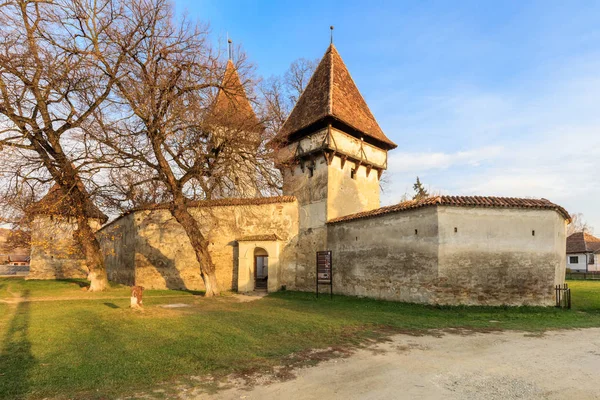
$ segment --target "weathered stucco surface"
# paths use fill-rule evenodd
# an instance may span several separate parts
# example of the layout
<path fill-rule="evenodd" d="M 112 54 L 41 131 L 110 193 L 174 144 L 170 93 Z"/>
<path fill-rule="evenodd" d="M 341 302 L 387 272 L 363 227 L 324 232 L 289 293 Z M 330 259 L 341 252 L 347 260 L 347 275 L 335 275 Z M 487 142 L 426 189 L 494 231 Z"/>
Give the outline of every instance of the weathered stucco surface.
<path fill-rule="evenodd" d="M 504 209 L 450 207 L 438 207 L 439 233 L 439 276 L 442 281 L 437 289 L 437 302 L 468 304 L 521 304 L 554 305 L 554 285 L 563 283 L 565 275 L 566 229 L 564 218 L 556 212 L 549 210 Z"/>
<path fill-rule="evenodd" d="M 328 246 L 334 253 L 334 292 L 393 300 L 435 304 L 552 305 L 554 301 L 554 285 L 564 282 L 565 224 L 563 217 L 551 210 L 500 209 L 444 207 L 439 206 L 383 215 L 378 217 L 354 220 L 328 225 Z"/>
<path fill-rule="evenodd" d="M 26 279 L 54 279 L 87 278 L 88 271 L 83 253 L 74 236 L 77 226 L 76 220 L 62 216 L 38 215 L 34 219 L 32 225 L 31 257 L 29 274 Z M 95 230 L 100 229 L 100 221 L 92 219 L 90 226 Z"/>
<path fill-rule="evenodd" d="M 311 159 L 310 163 L 306 163 L 304 168 L 299 164 L 283 169 L 284 194 L 297 197 L 299 208 L 299 230 L 297 240 L 294 249 L 296 262 L 289 265 L 293 270 L 284 270 L 283 279 L 287 287 L 294 290 L 314 290 L 315 284 L 315 263 L 316 251 L 327 250 L 327 232 L 326 221 L 339 216 L 373 209 L 379 207 L 379 183 L 377 171 L 373 170 L 368 173 L 365 165 L 357 166 L 355 162 L 349 161 L 344 162 L 340 156 L 332 156 L 330 164 L 323 155 L 317 155 Z M 351 170 L 357 168 L 355 178 L 351 174 Z M 309 141 L 303 145 L 307 147 L 314 142 Z M 312 172 L 307 166 L 311 166 Z"/>
<path fill-rule="evenodd" d="M 111 224 L 104 227 L 97 233 L 97 237 L 100 242 L 103 253 L 105 257 L 108 280 L 132 286 L 135 285 L 135 249 L 137 234 L 136 226 L 134 220 L 134 214 L 128 214 Z"/>
<path fill-rule="evenodd" d="M 99 235 L 106 258 L 107 270 L 110 279 L 120 283 L 140 285 L 151 289 L 183 289 L 200 290 L 204 288 L 195 254 L 183 229 L 172 217 L 168 210 L 154 210 L 150 211 L 137 211 L 121 218 L 100 231 Z M 274 248 L 280 254 L 269 254 L 269 288 L 276 291 L 282 272 L 278 265 L 296 262 L 288 249 L 298 232 L 298 206 L 295 201 L 278 203 L 254 205 L 201 207 L 191 208 L 191 213 L 200 223 L 203 233 L 210 242 L 209 250 L 216 267 L 217 280 L 222 290 L 238 289 L 240 253 L 238 238 L 260 234 L 275 234 L 280 239 Z M 111 237 L 122 237 L 128 239 L 113 241 Z M 242 258 L 247 257 L 245 251 Z M 269 245 L 262 245 L 271 249 Z"/>
<path fill-rule="evenodd" d="M 283 191 L 284 195 L 296 196 L 298 203 L 298 235 L 290 250 L 296 261 L 290 264 L 284 269 L 282 278 L 287 288 L 294 290 L 312 290 L 314 286 L 315 270 L 314 272 L 315 252 L 326 248 L 326 235 L 328 180 L 328 168 L 325 158 L 321 156 L 314 159 L 314 168 L 311 174 L 307 168 L 303 170 L 299 164 L 282 170 L 284 183 Z"/>
<path fill-rule="evenodd" d="M 380 189 L 377 171 L 373 170 L 369 171 L 365 165 L 358 165 L 353 162 L 347 161 L 344 163 L 340 157 L 335 156 L 332 161 L 328 169 L 328 183 L 327 214 L 328 220 L 338 217 L 378 208 L 380 205 Z M 352 170 L 356 170 L 354 179 L 352 177 Z"/>
<path fill-rule="evenodd" d="M 406 212 L 389 214 L 376 218 L 361 219 L 328 225 L 328 247 L 333 253 L 333 261 L 334 293 L 363 296 L 400 301 L 428 303 L 435 299 L 429 285 L 437 279 L 438 254 L 437 249 L 438 222 L 435 208 L 422 208 Z"/>

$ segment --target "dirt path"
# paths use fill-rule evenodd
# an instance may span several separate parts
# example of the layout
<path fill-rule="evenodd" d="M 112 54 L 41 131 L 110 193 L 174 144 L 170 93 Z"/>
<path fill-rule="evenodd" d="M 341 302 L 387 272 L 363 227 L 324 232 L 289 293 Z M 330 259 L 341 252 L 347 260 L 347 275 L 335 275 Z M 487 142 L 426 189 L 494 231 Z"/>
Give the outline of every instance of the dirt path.
<path fill-rule="evenodd" d="M 317 366 L 294 371 L 296 377 L 290 380 L 251 388 L 240 386 L 221 391 L 214 395 L 198 394 L 195 399 L 333 399 L 539 399 L 600 399 L 600 328 L 554 331 L 539 335 L 517 332 L 480 333 L 464 335 L 446 334 L 441 337 L 396 335 L 391 341 L 358 351 L 348 358 L 325 361 Z"/>
<path fill-rule="evenodd" d="M 108 300 L 115 300 L 130 299 L 130 296 L 122 296 L 104 297 L 100 296 L 96 297 L 88 296 L 90 297 L 68 297 L 59 296 L 55 297 L 48 297 L 26 298 L 21 297 L 7 298 L 0 298 L 0 303 L 11 304 L 17 304 L 25 302 L 34 302 L 77 301 L 84 301 L 89 300 L 93 301 Z M 149 299 L 162 298 L 190 298 L 190 295 L 163 295 L 161 296 L 147 296 L 143 299 L 151 298 Z"/>

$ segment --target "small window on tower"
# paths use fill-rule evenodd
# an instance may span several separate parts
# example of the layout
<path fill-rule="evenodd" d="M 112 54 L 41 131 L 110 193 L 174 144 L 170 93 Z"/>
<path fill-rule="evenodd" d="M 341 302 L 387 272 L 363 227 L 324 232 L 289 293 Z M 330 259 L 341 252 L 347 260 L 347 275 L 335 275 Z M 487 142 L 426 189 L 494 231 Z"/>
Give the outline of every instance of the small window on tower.
<path fill-rule="evenodd" d="M 352 179 L 356 179 L 356 169 L 354 168 L 352 169 L 351 170 L 351 177 Z"/>

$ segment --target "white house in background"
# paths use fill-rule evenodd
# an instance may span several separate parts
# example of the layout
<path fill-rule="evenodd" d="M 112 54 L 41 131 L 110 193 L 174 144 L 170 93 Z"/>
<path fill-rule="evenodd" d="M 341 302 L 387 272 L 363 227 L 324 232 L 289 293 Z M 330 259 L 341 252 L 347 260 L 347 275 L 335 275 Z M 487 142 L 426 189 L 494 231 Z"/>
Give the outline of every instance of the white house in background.
<path fill-rule="evenodd" d="M 576 232 L 567 237 L 566 253 L 567 259 L 567 268 L 574 272 L 583 272 L 600 271 L 600 239 L 594 236 L 584 232 Z"/>

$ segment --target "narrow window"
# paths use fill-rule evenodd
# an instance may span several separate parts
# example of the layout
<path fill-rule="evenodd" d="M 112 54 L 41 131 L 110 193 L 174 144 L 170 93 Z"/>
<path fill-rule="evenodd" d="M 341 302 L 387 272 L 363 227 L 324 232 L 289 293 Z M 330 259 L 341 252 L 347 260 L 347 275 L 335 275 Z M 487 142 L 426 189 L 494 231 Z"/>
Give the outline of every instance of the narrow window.
<path fill-rule="evenodd" d="M 457 233 L 457 227 L 454 227 L 454 232 Z"/>
<path fill-rule="evenodd" d="M 594 254 L 592 252 L 589 256 L 588 260 L 588 264 L 594 264 L 595 262 Z"/>
<path fill-rule="evenodd" d="M 419 230 L 415 229 L 415 235 L 418 235 L 418 231 Z"/>
<path fill-rule="evenodd" d="M 356 169 L 352 168 L 354 169 L 351 169 L 351 178 L 354 179 L 356 178 Z"/>
<path fill-rule="evenodd" d="M 535 230 L 532 230 L 532 236 L 535 236 Z"/>

